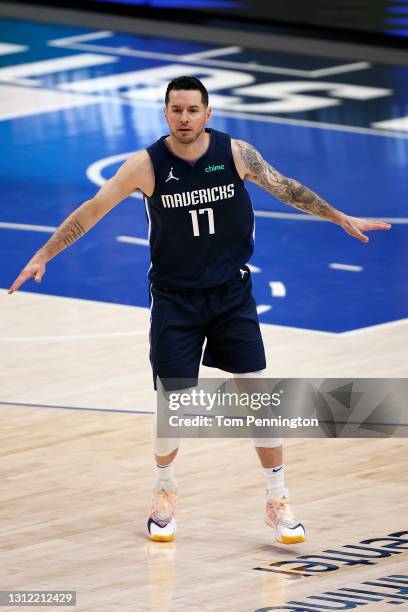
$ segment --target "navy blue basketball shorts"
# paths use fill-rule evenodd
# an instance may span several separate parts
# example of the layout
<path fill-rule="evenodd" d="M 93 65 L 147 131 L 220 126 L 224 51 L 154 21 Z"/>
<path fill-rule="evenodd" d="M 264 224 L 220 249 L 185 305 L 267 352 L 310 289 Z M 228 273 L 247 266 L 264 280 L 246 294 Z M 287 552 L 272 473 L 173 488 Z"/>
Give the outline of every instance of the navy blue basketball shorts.
<path fill-rule="evenodd" d="M 202 363 L 232 373 L 250 373 L 266 368 L 265 353 L 258 320 L 255 301 L 252 295 L 252 280 L 248 267 L 244 266 L 227 282 L 219 286 L 210 288 L 190 290 L 168 288 L 154 284 L 150 285 L 151 320 L 150 335 L 150 359 L 153 371 L 154 389 L 158 376 L 166 391 L 196 386 L 204 344 L 207 340 Z"/>

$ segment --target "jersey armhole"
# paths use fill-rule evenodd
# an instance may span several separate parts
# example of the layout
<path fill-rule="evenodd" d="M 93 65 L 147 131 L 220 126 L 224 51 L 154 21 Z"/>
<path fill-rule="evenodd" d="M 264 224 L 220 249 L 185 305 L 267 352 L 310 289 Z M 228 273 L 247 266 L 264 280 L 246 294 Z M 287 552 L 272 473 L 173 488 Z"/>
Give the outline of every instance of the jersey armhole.
<path fill-rule="evenodd" d="M 149 156 L 151 164 L 152 164 L 154 180 L 154 189 L 150 197 L 142 191 L 144 197 L 148 199 L 152 199 L 155 197 L 157 188 L 157 180 L 155 168 L 152 155 L 150 149 L 150 147 L 149 147 L 145 149 Z"/>
<path fill-rule="evenodd" d="M 226 140 L 226 142 L 227 156 L 230 162 L 233 171 L 240 182 L 242 184 L 244 184 L 244 179 L 242 179 L 237 169 L 233 155 L 232 151 L 231 138 L 228 134 Z"/>

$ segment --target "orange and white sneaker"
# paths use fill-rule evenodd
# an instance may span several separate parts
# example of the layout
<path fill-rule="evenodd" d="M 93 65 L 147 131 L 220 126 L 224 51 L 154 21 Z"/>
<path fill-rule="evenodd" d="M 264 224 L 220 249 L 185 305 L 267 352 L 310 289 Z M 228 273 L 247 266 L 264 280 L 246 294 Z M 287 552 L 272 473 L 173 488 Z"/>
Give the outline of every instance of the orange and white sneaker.
<path fill-rule="evenodd" d="M 152 503 L 147 525 L 147 535 L 152 541 L 161 542 L 171 542 L 174 538 L 176 530 L 176 522 L 174 517 L 177 497 L 177 490 L 165 485 L 164 481 L 159 481 L 154 489 Z"/>
<path fill-rule="evenodd" d="M 275 538 L 279 543 L 286 544 L 291 544 L 300 543 L 305 541 L 305 531 L 304 527 L 294 515 L 290 507 L 288 500 L 288 493 L 285 488 L 285 496 L 281 499 L 267 495 L 265 518 L 265 523 L 269 526 L 275 529 Z"/>

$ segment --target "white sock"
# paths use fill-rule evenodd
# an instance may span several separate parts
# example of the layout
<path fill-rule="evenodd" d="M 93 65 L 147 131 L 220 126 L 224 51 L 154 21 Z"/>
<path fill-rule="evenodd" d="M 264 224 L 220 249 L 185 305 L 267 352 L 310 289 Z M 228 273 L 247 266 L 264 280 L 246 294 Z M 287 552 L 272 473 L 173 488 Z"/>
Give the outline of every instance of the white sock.
<path fill-rule="evenodd" d="M 174 475 L 173 462 L 166 465 L 156 464 L 157 482 L 158 485 L 166 490 L 176 490 L 176 481 Z"/>
<path fill-rule="evenodd" d="M 267 497 L 275 497 L 279 499 L 283 498 L 285 496 L 286 492 L 284 485 L 284 465 L 268 468 L 264 468 L 264 472 L 267 484 Z"/>

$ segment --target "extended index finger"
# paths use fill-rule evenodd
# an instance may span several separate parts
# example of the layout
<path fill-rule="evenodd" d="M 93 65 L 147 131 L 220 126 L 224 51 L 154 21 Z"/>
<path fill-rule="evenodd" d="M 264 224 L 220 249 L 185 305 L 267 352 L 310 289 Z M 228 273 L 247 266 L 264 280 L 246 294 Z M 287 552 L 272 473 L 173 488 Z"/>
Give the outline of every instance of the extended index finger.
<path fill-rule="evenodd" d="M 18 290 L 21 285 L 29 278 L 28 275 L 22 274 L 20 274 L 9 289 L 8 294 L 11 294 L 17 290 Z"/>
<path fill-rule="evenodd" d="M 389 229 L 393 226 L 389 223 L 388 223 L 380 221 L 369 221 L 371 222 L 366 222 L 366 226 L 365 229 L 368 230 L 384 230 Z"/>

